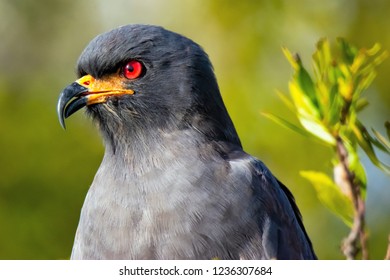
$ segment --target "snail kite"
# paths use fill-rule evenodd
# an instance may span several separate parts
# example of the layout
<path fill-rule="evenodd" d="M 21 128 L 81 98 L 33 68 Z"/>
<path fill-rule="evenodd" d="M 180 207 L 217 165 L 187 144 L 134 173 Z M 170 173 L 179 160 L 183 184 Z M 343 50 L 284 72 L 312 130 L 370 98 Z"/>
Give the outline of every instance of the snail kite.
<path fill-rule="evenodd" d="M 98 125 L 105 143 L 105 154 L 86 197 L 82 210 L 72 252 L 71 259 L 316 259 L 315 254 L 302 222 L 301 216 L 290 191 L 278 181 L 261 161 L 244 152 L 235 129 L 222 100 L 212 66 L 207 55 L 201 47 L 186 37 L 157 26 L 145 25 L 126 25 L 100 35 L 91 41 L 82 53 L 77 63 L 77 72 L 79 79 L 64 89 L 59 97 L 57 111 L 61 125 L 65 127 L 64 120 L 83 107 Z"/>

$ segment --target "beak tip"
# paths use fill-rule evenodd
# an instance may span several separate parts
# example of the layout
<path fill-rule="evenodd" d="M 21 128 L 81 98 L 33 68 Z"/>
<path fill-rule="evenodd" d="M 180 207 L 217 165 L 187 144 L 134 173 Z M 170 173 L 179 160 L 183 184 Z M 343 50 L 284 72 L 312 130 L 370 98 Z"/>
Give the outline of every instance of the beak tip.
<path fill-rule="evenodd" d="M 64 115 L 58 115 L 59 121 L 60 124 L 63 129 L 66 130 L 65 120 L 63 116 Z"/>
<path fill-rule="evenodd" d="M 57 114 L 61 127 L 66 131 L 65 119 L 78 110 L 86 105 L 86 98 L 80 98 L 80 95 L 88 90 L 87 88 L 81 85 L 76 82 L 74 82 L 63 90 L 60 95 L 57 104 Z"/>
<path fill-rule="evenodd" d="M 65 129 L 66 131 L 66 126 L 64 120 L 62 119 L 60 119 L 60 124 L 64 131 Z"/>

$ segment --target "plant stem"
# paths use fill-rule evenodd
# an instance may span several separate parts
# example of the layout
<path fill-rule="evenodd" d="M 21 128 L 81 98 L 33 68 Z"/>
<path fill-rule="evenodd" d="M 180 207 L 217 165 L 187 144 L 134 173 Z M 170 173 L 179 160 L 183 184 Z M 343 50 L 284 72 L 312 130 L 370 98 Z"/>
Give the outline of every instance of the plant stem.
<path fill-rule="evenodd" d="M 342 246 L 342 251 L 348 260 L 355 259 L 361 248 L 362 254 L 362 259 L 368 259 L 367 236 L 365 230 L 365 204 L 364 200 L 361 195 L 360 186 L 358 182 L 356 182 L 354 172 L 351 171 L 349 167 L 348 157 L 348 153 L 346 148 L 341 138 L 342 137 L 337 137 L 337 153 L 338 157 L 346 175 L 344 178 L 340 178 L 340 180 L 346 180 L 345 184 L 349 187 L 350 192 L 353 205 L 354 209 L 354 215 L 353 224 L 350 232 L 348 236 L 344 240 Z"/>
<path fill-rule="evenodd" d="M 388 245 L 386 254 L 385 259 L 386 260 L 390 260 L 390 234 L 388 237 Z"/>

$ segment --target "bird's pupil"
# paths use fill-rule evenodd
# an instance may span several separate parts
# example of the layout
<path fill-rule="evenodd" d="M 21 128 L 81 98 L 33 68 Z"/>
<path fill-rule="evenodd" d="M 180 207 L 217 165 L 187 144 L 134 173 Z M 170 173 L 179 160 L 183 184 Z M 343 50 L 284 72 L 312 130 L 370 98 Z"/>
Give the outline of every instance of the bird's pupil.
<path fill-rule="evenodd" d="M 130 64 L 128 65 L 126 66 L 128 67 L 126 67 L 129 72 L 133 72 L 134 71 L 134 67 Z"/>

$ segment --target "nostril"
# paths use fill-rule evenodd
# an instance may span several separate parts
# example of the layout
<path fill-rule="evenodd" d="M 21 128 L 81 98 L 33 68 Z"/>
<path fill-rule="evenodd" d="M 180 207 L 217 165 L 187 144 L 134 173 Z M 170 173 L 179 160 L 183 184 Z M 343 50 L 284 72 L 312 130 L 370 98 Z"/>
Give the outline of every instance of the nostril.
<path fill-rule="evenodd" d="M 82 77 L 77 80 L 76 83 L 77 83 L 82 86 L 87 87 L 87 88 L 93 85 L 94 81 L 94 78 L 90 75 L 86 75 Z"/>

